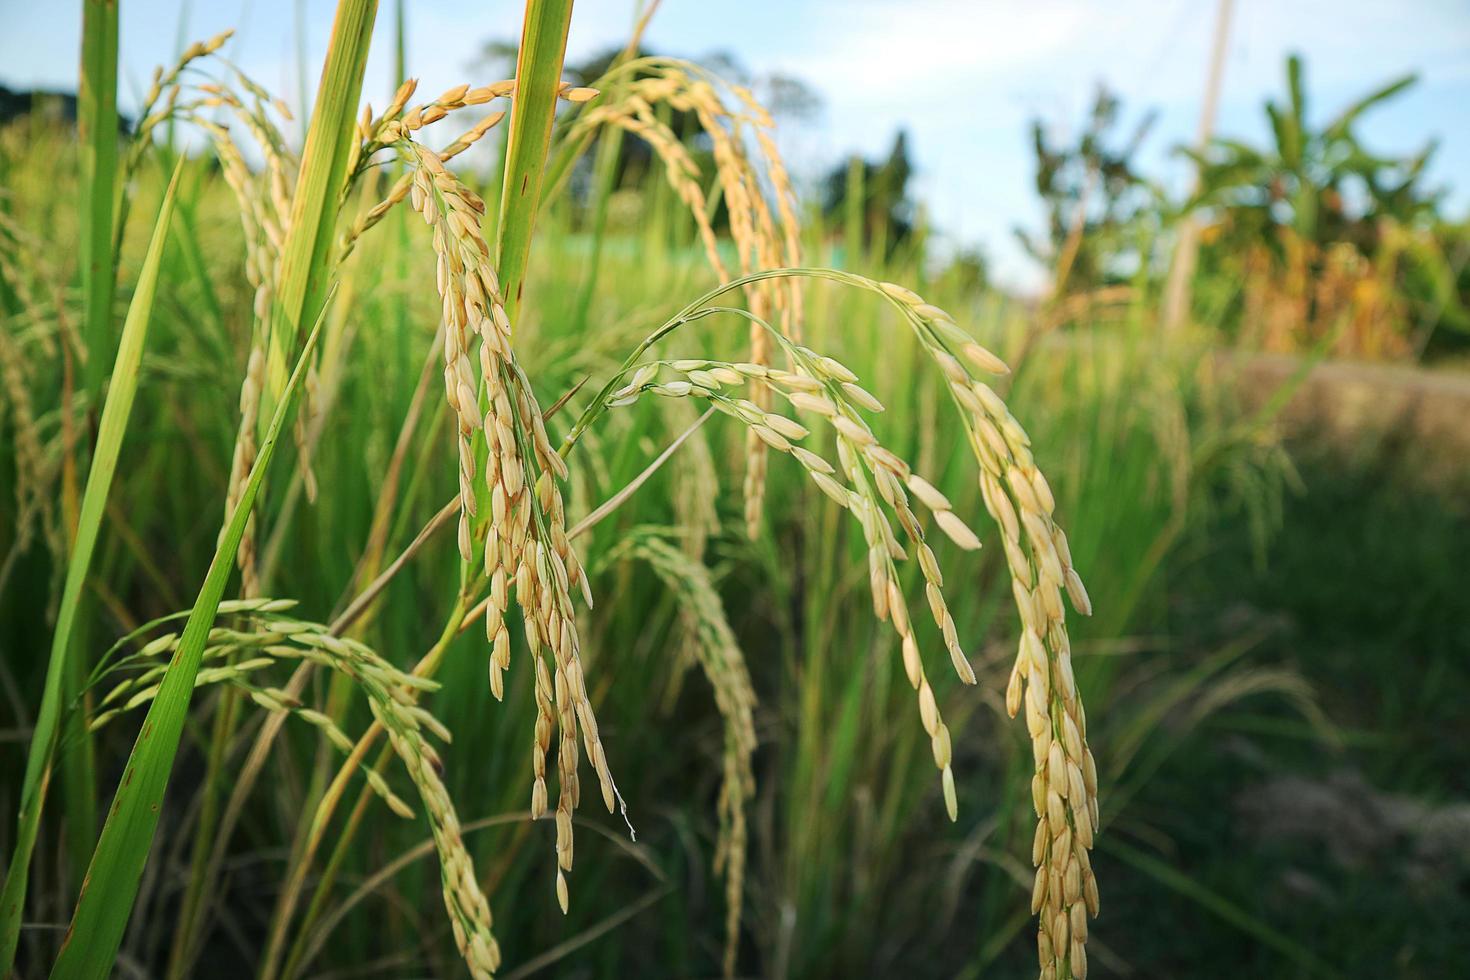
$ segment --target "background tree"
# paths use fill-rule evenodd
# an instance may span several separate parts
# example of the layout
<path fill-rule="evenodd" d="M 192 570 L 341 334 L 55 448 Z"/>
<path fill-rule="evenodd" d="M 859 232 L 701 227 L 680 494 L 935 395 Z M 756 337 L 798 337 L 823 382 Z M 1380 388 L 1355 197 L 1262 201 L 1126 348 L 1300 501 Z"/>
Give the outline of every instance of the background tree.
<path fill-rule="evenodd" d="M 823 182 L 822 211 L 830 227 L 846 228 L 847 247 L 887 259 L 911 241 L 918 211 L 910 191 L 910 183 L 914 173 L 909 153 L 907 132 L 899 130 L 885 159 L 871 161 L 855 155 L 846 163 L 833 167 Z"/>
<path fill-rule="evenodd" d="M 1442 219 L 1443 190 L 1426 185 L 1426 170 L 1436 148 L 1433 140 L 1411 156 L 1380 155 L 1363 146 L 1354 129 L 1364 114 L 1403 93 L 1417 81 L 1413 74 L 1394 79 L 1356 100 L 1319 127 L 1312 126 L 1301 57 L 1293 55 L 1286 62 L 1286 100 L 1268 99 L 1264 107 L 1272 137 L 1261 147 L 1237 139 L 1216 139 L 1200 157 L 1200 192 L 1188 205 L 1207 214 L 1202 276 L 1223 281 L 1236 296 L 1233 305 L 1242 328 L 1258 332 L 1267 346 L 1293 346 L 1334 336 L 1345 354 L 1405 354 L 1442 326 L 1470 328 L 1457 279 L 1464 263 L 1448 240 L 1465 237 Z"/>
<path fill-rule="evenodd" d="M 1144 116 L 1125 140 L 1117 140 L 1122 106 L 1116 96 L 1100 85 L 1080 136 L 1072 144 L 1054 144 L 1039 118 L 1030 124 L 1036 163 L 1035 187 L 1046 208 L 1046 224 L 1043 236 L 1018 228 L 1014 231 L 1028 255 L 1054 272 L 1057 293 L 1089 290 L 1133 277 L 1140 261 L 1148 261 L 1143 242 L 1152 241 L 1152 234 L 1141 234 L 1140 221 L 1155 229 L 1162 216 L 1162 196 L 1138 171 L 1133 160 L 1154 122 L 1154 113 Z"/>

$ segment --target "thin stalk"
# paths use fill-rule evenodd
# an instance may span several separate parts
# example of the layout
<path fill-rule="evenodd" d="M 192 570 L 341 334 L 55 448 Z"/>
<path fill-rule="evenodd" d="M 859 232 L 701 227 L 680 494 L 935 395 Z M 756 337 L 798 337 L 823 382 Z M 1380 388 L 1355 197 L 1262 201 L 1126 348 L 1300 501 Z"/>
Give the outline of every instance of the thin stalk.
<path fill-rule="evenodd" d="M 418 432 L 419 421 L 432 384 L 438 374 L 439 355 L 444 337 L 441 331 L 436 337 L 427 355 L 402 425 L 376 501 L 367 540 L 353 574 L 354 591 L 359 593 L 337 620 L 347 626 L 366 610 L 379 591 L 437 527 L 433 522 L 420 532 L 408 549 L 382 574 L 370 583 L 369 576 L 382 567 L 382 559 L 390 540 L 391 524 L 400 499 L 399 491 L 404 464 L 408 451 Z"/>
<path fill-rule="evenodd" d="M 888 248 L 891 231 L 890 222 L 894 195 L 897 190 L 894 185 L 893 161 L 891 157 L 875 174 L 873 197 L 874 218 L 869 256 L 876 268 L 888 268 Z"/>
<path fill-rule="evenodd" d="M 1178 238 L 1165 289 L 1162 325 L 1165 336 L 1176 336 L 1187 318 L 1198 251 L 1200 227 L 1194 211 L 1189 211 L 1181 219 Z M 1212 135 L 1223 75 L 1231 14 L 1232 0 L 1219 0 L 1207 83 L 1201 109 L 1196 140 L 1196 150 L 1202 160 Z M 1198 194 L 1201 182 L 1200 166 L 1196 164 L 1191 198 Z"/>
<path fill-rule="evenodd" d="M 340 389 L 345 364 L 355 338 L 355 330 L 349 327 L 349 317 L 345 314 L 332 317 L 319 346 L 322 352 L 319 361 L 320 386 L 313 407 L 313 417 L 306 430 L 299 458 L 305 462 L 294 471 L 274 520 L 274 526 L 261 558 L 259 576 L 262 591 L 268 593 L 275 587 L 274 576 L 290 533 L 294 517 L 303 495 L 312 501 L 304 470 L 314 456 L 324 430 L 331 417 Z M 347 310 L 355 296 L 356 274 L 348 267 L 337 281 L 339 285 L 339 309 Z"/>
<path fill-rule="evenodd" d="M 310 941 L 316 924 L 324 911 L 333 885 L 371 802 L 373 794 L 363 786 L 338 836 L 337 841 L 323 869 L 306 910 L 302 915 L 296 938 L 289 952 L 282 976 L 286 980 L 291 980 L 308 961 Z M 392 749 L 384 745 L 373 764 L 376 771 L 383 772 L 392 756 Z"/>
<path fill-rule="evenodd" d="M 395 35 L 394 52 L 395 61 L 394 72 L 394 87 L 395 91 L 407 78 L 406 55 L 406 23 L 405 0 L 396 0 L 394 14 Z"/>
<path fill-rule="evenodd" d="M 410 212 L 401 207 L 394 210 L 392 232 L 396 245 L 393 251 L 393 282 L 399 284 L 408 282 L 410 277 L 409 257 L 411 249 L 409 231 Z M 396 0 L 394 14 L 394 52 L 395 62 L 393 85 L 394 92 L 407 80 L 407 27 L 405 7 L 406 0 Z M 395 330 L 393 335 L 396 340 L 398 363 L 406 365 L 412 362 L 412 345 L 414 336 L 409 303 L 401 295 L 394 304 Z M 406 172 L 406 162 L 401 158 L 395 158 L 390 171 L 393 181 Z"/>
<path fill-rule="evenodd" d="M 587 273 L 578 302 L 576 322 L 585 327 L 596 287 L 604 242 L 609 201 L 617 175 L 617 166 L 624 140 L 624 131 L 619 127 L 605 127 L 600 135 L 594 168 L 596 183 L 594 202 L 591 255 L 588 261 Z M 609 73 L 635 57 L 644 31 L 653 13 L 658 6 L 658 0 L 654 0 L 637 18 L 630 39 L 609 67 Z M 608 102 L 615 102 L 624 80 L 620 77 L 613 91 L 606 93 Z M 542 207 L 554 188 L 554 182 L 543 189 Z M 661 186 L 659 182 L 653 182 L 654 189 Z"/>
<path fill-rule="evenodd" d="M 609 126 L 600 135 L 594 167 L 596 186 L 594 192 L 590 255 L 588 259 L 586 274 L 578 300 L 575 322 L 586 327 L 598 279 L 604 242 L 609 202 L 614 187 L 623 139 L 623 129 Z"/>
<path fill-rule="evenodd" d="M 116 100 L 118 45 L 118 5 L 116 0 L 84 0 L 80 81 L 77 106 L 81 186 L 80 216 L 81 276 L 84 312 L 82 334 L 88 354 L 84 373 L 86 390 L 99 405 L 107 368 L 113 359 L 112 312 L 115 289 L 115 257 L 113 247 L 119 124 Z"/>
<path fill-rule="evenodd" d="M 197 951 L 197 938 L 202 917 L 209 859 L 218 818 L 223 765 L 239 713 L 241 697 L 239 689 L 231 687 L 222 692 L 217 704 L 209 738 L 205 774 L 201 790 L 199 815 L 195 822 L 190 861 L 190 873 L 179 915 L 174 926 L 174 935 L 166 976 L 171 980 L 180 980 L 190 974 Z"/>
<path fill-rule="evenodd" d="M 402 568 L 433 535 L 446 526 L 457 516 L 459 504 L 457 498 L 449 501 L 418 534 L 405 551 L 401 554 L 376 578 L 365 586 L 360 593 L 333 623 L 333 631 L 343 631 L 356 622 L 358 618 L 368 611 L 382 591 Z"/>
<path fill-rule="evenodd" d="M 844 207 L 844 267 L 851 270 L 859 267 L 862 258 L 865 208 L 864 203 L 865 189 L 864 185 L 865 169 L 863 160 L 854 154 L 849 160 L 846 177 Z"/>
<path fill-rule="evenodd" d="M 304 128 L 311 111 L 311 106 L 308 88 L 307 50 L 308 46 L 306 22 L 306 0 L 296 0 L 294 13 L 297 96 L 298 116 Z M 302 136 L 306 137 L 306 131 L 303 127 Z"/>

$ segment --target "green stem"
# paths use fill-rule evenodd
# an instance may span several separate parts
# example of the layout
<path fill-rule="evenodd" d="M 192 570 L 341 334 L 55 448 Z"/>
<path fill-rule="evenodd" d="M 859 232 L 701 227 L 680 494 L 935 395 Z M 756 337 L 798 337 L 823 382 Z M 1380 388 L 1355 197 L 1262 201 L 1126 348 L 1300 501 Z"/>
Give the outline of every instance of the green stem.
<path fill-rule="evenodd" d="M 84 310 L 83 333 L 88 354 L 84 376 L 91 406 L 101 405 L 107 367 L 112 363 L 115 346 L 113 331 L 116 266 L 113 231 L 116 209 L 119 122 L 116 101 L 118 46 L 118 6 L 115 0 L 84 0 L 78 115 L 81 181 L 80 222 L 80 265 Z M 77 720 L 68 721 L 60 764 L 65 805 L 67 850 L 73 857 L 74 882 L 79 888 L 84 854 L 90 854 L 96 831 L 96 790 L 93 736 Z M 80 662 L 88 617 L 79 609 L 75 642 L 79 647 L 68 660 L 62 690 L 68 703 L 77 695 L 86 666 Z"/>
<path fill-rule="evenodd" d="M 864 231 L 863 224 L 865 212 L 864 202 L 865 190 L 865 168 L 863 160 L 856 154 L 850 158 L 847 172 L 844 198 L 844 266 L 850 269 L 858 267 L 861 263 Z"/>
<path fill-rule="evenodd" d="M 171 980 L 179 980 L 190 975 L 196 953 L 210 856 L 219 817 L 219 792 L 225 756 L 238 714 L 242 693 L 238 687 L 230 684 L 221 691 L 212 726 L 204 779 L 202 784 L 200 812 L 194 827 L 188 882 L 177 922 L 166 976 Z"/>
<path fill-rule="evenodd" d="M 114 0 L 84 0 L 80 83 L 78 99 L 78 134 L 80 149 L 81 191 L 80 213 L 81 279 L 84 308 L 83 336 L 88 354 L 85 369 L 86 388 L 98 406 L 107 368 L 113 361 L 112 311 L 115 288 L 115 259 L 113 244 L 119 124 L 116 101 L 118 44 L 118 3 Z"/>
<path fill-rule="evenodd" d="M 591 251 L 587 264 L 586 275 L 578 302 L 575 322 L 586 327 L 598 279 L 605 235 L 609 201 L 617 174 L 617 166 L 623 141 L 623 130 L 610 126 L 601 133 L 595 162 L 596 186 L 594 193 L 591 239 Z"/>
<path fill-rule="evenodd" d="M 297 934 L 288 953 L 285 966 L 280 975 L 287 980 L 296 976 L 300 968 L 305 965 L 303 958 L 307 952 L 308 941 L 312 938 L 312 930 L 324 911 L 331 896 L 331 889 L 350 849 L 350 844 L 361 824 L 373 796 L 369 787 L 364 785 L 340 833 L 297 928 Z M 374 763 L 374 769 L 382 773 L 392 756 L 391 748 L 384 745 Z"/>

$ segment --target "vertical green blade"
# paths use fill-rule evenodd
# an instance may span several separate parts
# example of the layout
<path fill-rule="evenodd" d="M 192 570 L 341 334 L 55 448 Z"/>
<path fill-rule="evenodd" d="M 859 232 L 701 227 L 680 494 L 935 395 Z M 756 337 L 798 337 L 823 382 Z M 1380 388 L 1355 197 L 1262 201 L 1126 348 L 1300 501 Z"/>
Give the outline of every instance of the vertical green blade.
<path fill-rule="evenodd" d="M 517 67 L 517 83 L 510 121 L 509 140 L 499 216 L 496 264 L 504 292 L 507 312 L 513 319 L 518 309 L 541 192 L 572 10 L 572 0 L 527 0 Z"/>
<path fill-rule="evenodd" d="M 18 835 L 0 903 L 0 975 L 8 975 L 14 960 L 29 873 L 29 865 L 56 745 L 68 656 L 82 590 L 89 569 L 137 387 L 139 371 L 179 174 L 177 168 L 163 201 L 134 295 L 130 304 L 99 425 L 98 439 L 83 496 L 75 541 L 69 560 L 49 659 L 42 700 L 30 746 L 22 792 Z"/>
<path fill-rule="evenodd" d="M 262 417 L 268 415 L 285 379 L 286 367 L 300 336 L 300 326 L 316 321 L 323 302 L 330 273 L 335 222 L 347 177 L 347 162 L 355 132 L 356 115 L 377 8 L 377 0 L 343 0 L 338 4 L 331 40 L 311 116 L 282 256 L 281 280 L 271 319 L 267 366 L 267 383 L 262 394 Z"/>
<path fill-rule="evenodd" d="M 81 179 L 80 221 L 81 275 L 84 309 L 84 337 L 90 354 L 86 368 L 87 391 L 99 399 L 113 347 L 111 320 L 115 286 L 113 241 L 118 145 L 118 117 L 116 99 L 118 46 L 118 5 L 116 0 L 84 0 L 80 82 L 78 100 L 78 127 Z"/>
<path fill-rule="evenodd" d="M 118 3 L 114 0 L 85 0 L 78 96 L 78 138 L 80 173 L 79 232 L 80 280 L 83 298 L 83 337 L 89 354 L 82 377 L 94 412 L 100 403 L 108 367 L 116 349 L 113 320 L 116 283 L 115 223 L 117 216 L 119 120 L 117 108 L 118 40 Z M 91 848 L 96 824 L 96 797 L 92 737 L 84 730 L 69 730 L 63 740 L 67 747 L 58 763 L 68 820 L 66 826 L 67 848 L 78 859 Z M 87 665 L 71 656 L 62 680 L 62 694 L 67 701 L 79 691 Z M 87 618 L 85 611 L 76 614 L 77 644 L 85 645 Z"/>
<path fill-rule="evenodd" d="M 239 503 L 228 523 L 175 652 L 129 758 L 91 862 L 78 904 L 52 976 L 69 980 L 109 977 L 128 921 L 157 826 L 165 792 L 186 719 L 204 649 L 253 505 L 272 456 L 285 418 L 298 390 L 320 331 L 320 316 L 276 407 Z"/>

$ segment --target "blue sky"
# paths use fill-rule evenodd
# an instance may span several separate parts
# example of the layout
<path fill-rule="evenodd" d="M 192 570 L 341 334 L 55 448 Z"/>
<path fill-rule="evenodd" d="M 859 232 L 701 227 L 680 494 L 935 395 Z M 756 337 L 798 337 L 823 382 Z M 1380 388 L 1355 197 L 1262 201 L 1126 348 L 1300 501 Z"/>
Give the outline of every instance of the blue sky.
<path fill-rule="evenodd" d="M 1171 148 L 1193 138 L 1216 5 L 1206 0 L 665 0 L 646 37 L 655 50 L 693 56 L 728 50 L 753 71 L 797 75 L 819 92 L 826 106 L 816 121 L 786 127 L 781 140 L 795 170 L 811 179 L 852 150 L 883 153 L 900 125 L 909 129 L 921 195 L 938 230 L 954 241 L 981 244 L 991 255 L 1001 280 L 1033 287 L 1041 276 L 1013 243 L 1011 227 L 1038 223 L 1041 212 L 1032 190 L 1026 121 L 1038 115 L 1061 134 L 1078 125 L 1099 80 L 1121 94 L 1130 121 L 1151 108 L 1160 113 L 1144 157 L 1151 174 L 1179 186 L 1188 173 Z M 1419 72 L 1420 84 L 1365 122 L 1360 130 L 1371 148 L 1386 152 L 1414 151 L 1433 135 L 1441 144 L 1432 177 L 1450 188 L 1455 209 L 1470 210 L 1470 2 L 1459 0 L 1235 0 L 1218 132 L 1250 139 L 1265 137 L 1260 101 L 1283 87 L 1284 58 L 1290 50 L 1306 56 L 1312 115 L 1320 120 L 1376 84 L 1407 71 Z M 296 0 L 122 0 L 121 67 L 125 110 L 154 67 L 177 53 L 181 10 L 188 40 L 237 26 L 228 52 L 251 74 L 295 103 L 298 88 Z M 410 0 L 409 67 L 430 94 L 471 78 L 468 74 L 481 41 L 516 37 L 520 4 L 506 0 Z M 79 42 L 79 2 L 46 3 L 0 0 L 0 84 L 73 88 Z M 580 0 L 574 17 L 568 58 L 594 53 L 626 38 L 633 0 Z M 310 83 L 315 83 L 335 4 L 309 0 L 304 7 Z M 381 104 L 390 88 L 389 0 L 383 0 L 377 49 L 370 64 L 365 96 Z"/>

